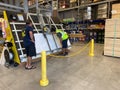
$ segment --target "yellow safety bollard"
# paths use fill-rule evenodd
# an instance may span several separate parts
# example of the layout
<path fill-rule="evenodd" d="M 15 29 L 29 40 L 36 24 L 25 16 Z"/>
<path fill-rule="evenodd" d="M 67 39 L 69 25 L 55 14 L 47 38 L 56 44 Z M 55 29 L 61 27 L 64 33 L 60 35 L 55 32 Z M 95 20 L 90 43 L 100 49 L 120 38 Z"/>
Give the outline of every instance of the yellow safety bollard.
<path fill-rule="evenodd" d="M 41 70 L 42 68 L 41 73 L 42 79 L 40 81 L 40 85 L 43 86 L 47 86 L 49 84 L 49 80 L 47 79 L 47 75 L 46 70 L 47 72 L 46 67 L 47 69 L 46 62 L 46 52 L 44 51 L 42 51 L 41 56 L 42 54 L 41 66 Z"/>
<path fill-rule="evenodd" d="M 94 39 L 92 39 L 90 45 L 90 49 L 89 54 L 90 56 L 94 56 Z"/>

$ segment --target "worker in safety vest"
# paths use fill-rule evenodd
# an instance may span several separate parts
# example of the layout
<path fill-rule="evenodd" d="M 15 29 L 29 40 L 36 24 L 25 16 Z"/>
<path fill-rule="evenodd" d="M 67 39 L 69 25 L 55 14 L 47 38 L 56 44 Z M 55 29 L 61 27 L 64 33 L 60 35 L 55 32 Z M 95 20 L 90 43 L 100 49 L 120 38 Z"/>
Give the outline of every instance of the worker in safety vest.
<path fill-rule="evenodd" d="M 56 29 L 56 33 L 59 39 L 62 46 L 62 51 L 63 55 L 62 53 L 63 56 L 68 55 L 68 48 L 67 50 L 68 46 L 67 42 L 68 40 L 68 34 L 64 31 L 61 29 Z"/>
<path fill-rule="evenodd" d="M 1 17 L 0 20 L 0 30 L 1 28 L 0 33 L 0 44 L 3 44 L 6 38 L 6 33 L 5 26 L 5 22 L 4 18 Z"/>

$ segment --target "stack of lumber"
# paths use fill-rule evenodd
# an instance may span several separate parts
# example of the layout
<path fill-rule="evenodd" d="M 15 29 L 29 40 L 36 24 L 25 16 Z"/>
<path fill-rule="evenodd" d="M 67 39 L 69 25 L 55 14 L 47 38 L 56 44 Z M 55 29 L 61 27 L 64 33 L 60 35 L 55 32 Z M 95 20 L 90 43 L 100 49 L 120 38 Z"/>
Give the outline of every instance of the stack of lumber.
<path fill-rule="evenodd" d="M 105 38 L 104 51 L 104 55 L 112 56 L 119 57 L 120 57 L 120 19 L 108 19 L 106 20 L 105 31 Z"/>

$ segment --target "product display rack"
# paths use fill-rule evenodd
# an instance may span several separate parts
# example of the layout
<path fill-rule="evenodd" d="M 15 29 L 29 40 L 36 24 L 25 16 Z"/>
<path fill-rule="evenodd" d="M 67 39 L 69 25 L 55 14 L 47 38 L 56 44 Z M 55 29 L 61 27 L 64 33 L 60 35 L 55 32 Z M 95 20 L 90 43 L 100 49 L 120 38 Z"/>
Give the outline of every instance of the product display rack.
<path fill-rule="evenodd" d="M 104 41 L 104 28 L 105 20 L 95 20 L 91 21 L 89 20 L 85 20 L 87 21 L 82 22 L 84 21 L 78 22 L 73 22 L 67 23 L 66 28 L 65 28 L 67 33 L 72 34 L 70 33 L 75 34 L 77 34 L 81 32 L 84 33 L 82 34 L 86 36 L 85 39 L 86 42 L 90 41 L 93 37 L 96 43 L 103 43 Z M 73 40 L 70 38 L 73 42 L 75 40 Z M 102 26 L 100 25 L 98 24 L 102 24 Z"/>

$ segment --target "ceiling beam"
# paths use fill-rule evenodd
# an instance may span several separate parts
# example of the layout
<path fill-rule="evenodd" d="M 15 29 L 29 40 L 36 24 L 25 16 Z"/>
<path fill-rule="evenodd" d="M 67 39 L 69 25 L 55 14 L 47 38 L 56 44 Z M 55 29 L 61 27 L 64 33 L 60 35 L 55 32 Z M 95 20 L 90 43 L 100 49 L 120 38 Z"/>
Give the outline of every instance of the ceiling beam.
<path fill-rule="evenodd" d="M 22 7 L 20 7 L 8 4 L 2 3 L 0 1 L 0 6 L 9 7 L 10 8 L 14 8 L 20 10 L 24 10 L 24 8 Z"/>
<path fill-rule="evenodd" d="M 22 11 L 18 10 L 17 10 L 4 7 L 0 7 L 0 10 L 1 12 L 5 10 L 9 11 L 20 12 Z"/>

